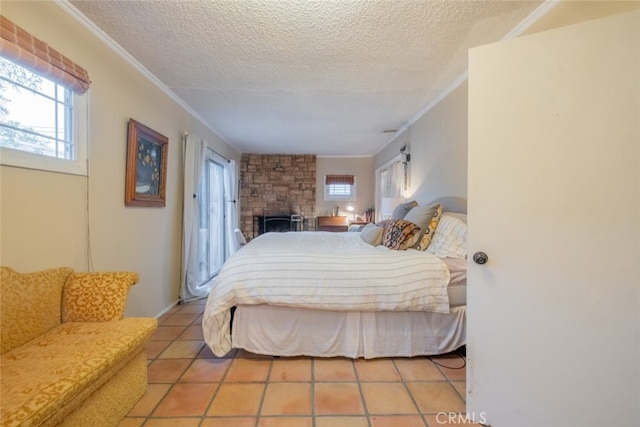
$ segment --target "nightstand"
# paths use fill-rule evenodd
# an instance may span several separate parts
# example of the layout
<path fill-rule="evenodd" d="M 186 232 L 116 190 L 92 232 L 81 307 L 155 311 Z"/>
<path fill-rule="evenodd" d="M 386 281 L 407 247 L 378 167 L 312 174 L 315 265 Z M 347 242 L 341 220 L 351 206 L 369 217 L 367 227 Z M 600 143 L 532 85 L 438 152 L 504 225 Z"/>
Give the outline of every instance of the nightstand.
<path fill-rule="evenodd" d="M 346 216 L 318 216 L 317 219 L 317 231 L 343 232 L 348 231 L 348 227 L 349 223 Z"/>

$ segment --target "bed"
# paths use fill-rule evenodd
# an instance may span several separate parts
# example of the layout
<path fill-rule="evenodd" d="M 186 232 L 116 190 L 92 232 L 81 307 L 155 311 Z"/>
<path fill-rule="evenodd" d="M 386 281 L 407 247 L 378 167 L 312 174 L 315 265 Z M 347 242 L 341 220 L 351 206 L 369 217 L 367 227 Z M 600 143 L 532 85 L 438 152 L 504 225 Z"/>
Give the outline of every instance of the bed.
<path fill-rule="evenodd" d="M 360 232 L 302 232 L 266 233 L 252 240 L 225 263 L 208 298 L 203 318 L 204 339 L 214 354 L 221 357 L 236 347 L 255 353 L 282 356 L 348 357 L 353 358 L 405 357 L 441 354 L 454 350 L 466 344 L 466 246 L 466 202 L 457 198 L 442 198 L 420 206 L 440 206 L 437 216 L 440 220 L 431 235 L 432 244 L 425 250 L 412 249 L 394 250 L 365 241 Z M 454 232 L 458 247 L 451 254 L 441 247 L 450 245 L 439 226 L 449 222 L 454 218 L 459 229 Z M 402 216 L 411 219 L 410 212 L 419 210 L 413 206 Z M 234 306 L 235 310 L 231 326 L 231 310 Z"/>

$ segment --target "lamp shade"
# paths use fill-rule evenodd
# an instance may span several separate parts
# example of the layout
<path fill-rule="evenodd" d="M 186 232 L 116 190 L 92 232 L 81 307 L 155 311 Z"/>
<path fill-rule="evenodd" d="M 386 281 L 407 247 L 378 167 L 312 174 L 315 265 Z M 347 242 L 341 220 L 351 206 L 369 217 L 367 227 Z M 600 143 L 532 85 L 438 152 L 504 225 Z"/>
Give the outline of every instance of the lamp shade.
<path fill-rule="evenodd" d="M 384 197 L 381 202 L 381 214 L 385 216 L 390 216 L 395 208 L 404 201 L 402 197 Z"/>

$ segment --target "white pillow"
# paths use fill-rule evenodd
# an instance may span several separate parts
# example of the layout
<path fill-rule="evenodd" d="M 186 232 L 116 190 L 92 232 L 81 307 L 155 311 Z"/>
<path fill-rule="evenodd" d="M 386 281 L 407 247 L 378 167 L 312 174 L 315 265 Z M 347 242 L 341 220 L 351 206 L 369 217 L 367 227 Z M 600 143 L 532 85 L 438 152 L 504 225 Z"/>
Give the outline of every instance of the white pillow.
<path fill-rule="evenodd" d="M 467 214 L 465 213 L 447 212 L 443 212 L 450 216 L 458 218 L 467 223 Z"/>
<path fill-rule="evenodd" d="M 360 234 L 360 236 L 365 242 L 374 246 L 378 246 L 378 245 L 382 244 L 382 240 L 383 236 L 384 228 L 371 223 L 365 225 Z"/>
<path fill-rule="evenodd" d="M 467 226 L 466 222 L 457 217 L 445 212 L 440 219 L 431 242 L 426 251 L 441 258 L 447 257 L 465 259 L 467 258 Z"/>

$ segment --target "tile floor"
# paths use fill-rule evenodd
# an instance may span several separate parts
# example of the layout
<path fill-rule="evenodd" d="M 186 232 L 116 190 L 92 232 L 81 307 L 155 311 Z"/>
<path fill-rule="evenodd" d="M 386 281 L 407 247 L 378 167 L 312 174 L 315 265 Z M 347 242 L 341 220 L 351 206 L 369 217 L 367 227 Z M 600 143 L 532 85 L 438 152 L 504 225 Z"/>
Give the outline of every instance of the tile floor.
<path fill-rule="evenodd" d="M 144 396 L 121 422 L 119 427 L 193 427 L 360 427 L 473 425 L 464 423 L 464 415 L 458 418 L 454 415 L 465 410 L 465 376 L 464 361 L 457 353 L 435 357 L 397 358 L 371 360 L 338 358 L 277 358 L 257 355 L 235 350 L 224 358 L 216 358 L 203 341 L 201 323 L 205 300 L 174 307 L 159 319 L 159 326 L 148 348 L 148 366 L 149 388 Z"/>

